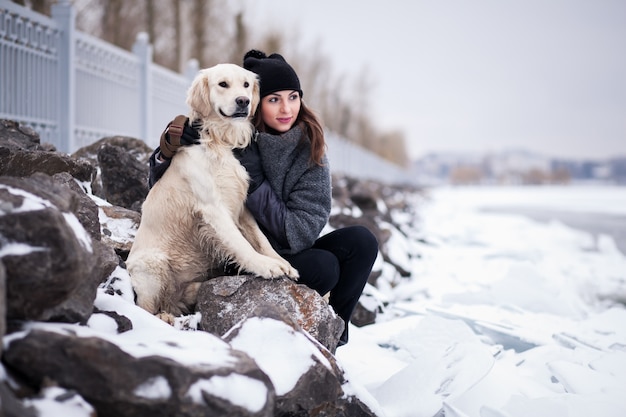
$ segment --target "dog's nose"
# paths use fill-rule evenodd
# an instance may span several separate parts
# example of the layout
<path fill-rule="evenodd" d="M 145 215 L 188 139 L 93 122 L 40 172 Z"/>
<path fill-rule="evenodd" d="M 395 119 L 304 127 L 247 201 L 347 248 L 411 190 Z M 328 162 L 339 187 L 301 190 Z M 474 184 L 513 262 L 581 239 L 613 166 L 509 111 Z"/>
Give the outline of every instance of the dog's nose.
<path fill-rule="evenodd" d="M 241 96 L 235 99 L 237 106 L 241 107 L 245 107 L 249 105 L 250 101 L 251 100 L 247 97 Z"/>

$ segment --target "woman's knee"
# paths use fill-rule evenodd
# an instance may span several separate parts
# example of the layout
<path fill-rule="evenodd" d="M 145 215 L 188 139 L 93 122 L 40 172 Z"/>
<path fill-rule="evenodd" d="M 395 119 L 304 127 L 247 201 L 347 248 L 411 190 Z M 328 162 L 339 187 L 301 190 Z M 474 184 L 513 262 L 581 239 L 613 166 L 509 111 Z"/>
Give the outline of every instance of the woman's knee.
<path fill-rule="evenodd" d="M 354 243 L 364 255 L 371 257 L 375 257 L 378 251 L 378 241 L 376 237 L 367 227 L 360 225 L 356 225 L 354 226 L 350 226 L 349 229 Z"/>
<path fill-rule="evenodd" d="M 306 262 L 293 262 L 292 265 L 298 270 L 300 277 L 298 282 L 306 285 L 322 294 L 324 294 L 336 286 L 340 275 L 340 265 L 336 256 L 331 252 L 323 250 L 310 250 L 308 254 Z"/>

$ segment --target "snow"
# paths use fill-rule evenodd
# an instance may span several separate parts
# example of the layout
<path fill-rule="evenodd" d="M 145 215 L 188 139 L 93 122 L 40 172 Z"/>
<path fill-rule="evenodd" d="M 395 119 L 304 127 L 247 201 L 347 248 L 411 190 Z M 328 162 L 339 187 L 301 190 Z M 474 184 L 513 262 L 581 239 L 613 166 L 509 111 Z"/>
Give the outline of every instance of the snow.
<path fill-rule="evenodd" d="M 19 207 L 0 207 L 0 213 L 4 214 L 7 212 L 17 213 L 37 210 L 41 210 L 45 208 L 52 207 L 52 205 L 49 201 L 35 195 L 24 190 L 15 188 L 4 184 L 0 184 L 0 188 L 8 191 L 9 193 L 23 198 L 22 205 Z"/>
<path fill-rule="evenodd" d="M 573 229 L 557 221 L 540 223 L 518 215 L 484 210 L 532 207 L 536 209 L 618 215 L 626 215 L 626 189 L 618 187 L 468 187 L 434 189 L 428 201 L 420 202 L 418 228 L 424 242 L 418 244 L 421 257 L 411 259 L 413 276 L 405 281 L 394 279 L 384 292 L 390 303 L 374 325 L 358 328 L 351 326 L 351 343 L 338 349 L 337 356 L 353 383 L 361 383 L 372 395 L 387 417 L 444 415 L 461 417 L 584 416 L 593 415 L 626 416 L 626 402 L 621 393 L 626 392 L 626 312 L 623 303 L 626 286 L 626 259 L 610 236 Z"/>
<path fill-rule="evenodd" d="M 267 396 L 267 389 L 263 383 L 257 380 L 243 376 L 243 375 L 232 374 L 227 376 L 215 376 L 207 380 L 199 380 L 191 386 L 188 393 L 195 403 L 204 404 L 202 392 L 206 392 L 226 400 L 235 405 L 245 408 L 253 413 L 261 411 L 265 404 Z M 234 392 L 239 393 L 246 393 L 246 395 L 233 395 Z"/>
<path fill-rule="evenodd" d="M 230 344 L 233 348 L 245 352 L 255 359 L 257 364 L 270 378 L 278 395 L 284 395 L 290 392 L 295 386 L 302 374 L 315 364 L 314 357 L 330 369 L 328 361 L 319 350 L 313 347 L 305 334 L 295 331 L 288 325 L 280 321 L 264 318 L 253 318 L 246 321 L 238 328 L 238 332 Z"/>
<path fill-rule="evenodd" d="M 21 243 L 9 243 L 0 248 L 0 258 L 7 256 L 23 256 L 29 254 L 33 252 L 43 251 L 47 251 L 49 248 L 41 247 L 36 247 Z"/>
<path fill-rule="evenodd" d="M 99 210 L 99 220 L 102 225 L 106 225 L 106 229 L 110 232 L 109 238 L 116 242 L 125 242 L 134 240 L 136 233 L 135 225 L 133 220 L 125 218 L 119 218 L 117 219 L 108 217 L 100 205 Z"/>
<path fill-rule="evenodd" d="M 376 287 L 366 286 L 363 302 L 383 308 L 375 323 L 360 328 L 350 325 L 350 343 L 337 349 L 336 359 L 348 378 L 343 391 L 357 396 L 381 417 L 543 417 L 626 416 L 626 313 L 626 258 L 610 235 L 574 229 L 558 221 L 538 222 L 514 213 L 506 214 L 506 209 L 524 207 L 595 215 L 626 215 L 626 187 L 494 187 L 440 188 L 430 190 L 429 198 L 411 196 L 417 215 L 390 212 L 399 228 L 386 224 L 391 236 L 389 254 L 393 261 L 412 272 L 410 278 L 402 277 L 379 256 L 374 268 L 383 270 Z M 103 337 L 136 357 L 159 355 L 196 367 L 231 363 L 230 347 L 247 352 L 268 375 L 278 394 L 286 393 L 314 361 L 329 366 L 325 358 L 307 342 L 307 336 L 292 331 L 288 325 L 269 319 L 251 319 L 241 324 L 230 343 L 204 332 L 179 330 L 196 326 L 198 316 L 183 317 L 175 329 L 134 305 L 127 272 L 119 267 L 98 292 L 95 304 L 100 310 L 118 312 L 133 321 L 133 329 L 118 335 L 113 320 L 104 314 L 94 314 L 86 325 L 32 323 L 27 327 Z M 260 382 L 234 375 L 198 381 L 187 394 L 199 402 L 204 390 L 253 411 L 263 407 L 268 392 Z M 146 397 L 167 395 L 168 387 L 159 378 L 145 382 L 139 391 Z M 72 415 L 69 410 L 65 415 L 43 397 L 37 406 L 42 416 Z M 5 345 L 22 334 L 5 336 Z M 112 296 L 105 287 L 116 290 Z"/>
<path fill-rule="evenodd" d="M 133 391 L 136 396 L 148 399 L 166 399 L 171 397 L 172 391 L 170 386 L 166 378 L 162 376 L 156 376 L 146 381 L 139 386 Z"/>
<path fill-rule="evenodd" d="M 95 415 L 95 411 L 92 406 L 79 396 L 74 393 L 70 392 L 58 387 L 47 387 L 42 389 L 40 398 L 32 399 L 26 399 L 24 405 L 33 407 L 37 411 L 39 416 L 45 416 L 84 417 L 91 417 Z"/>
<path fill-rule="evenodd" d="M 93 250 L 91 244 L 91 238 L 78 219 L 73 213 L 63 213 L 63 217 L 74 233 L 81 245 L 92 254 Z"/>

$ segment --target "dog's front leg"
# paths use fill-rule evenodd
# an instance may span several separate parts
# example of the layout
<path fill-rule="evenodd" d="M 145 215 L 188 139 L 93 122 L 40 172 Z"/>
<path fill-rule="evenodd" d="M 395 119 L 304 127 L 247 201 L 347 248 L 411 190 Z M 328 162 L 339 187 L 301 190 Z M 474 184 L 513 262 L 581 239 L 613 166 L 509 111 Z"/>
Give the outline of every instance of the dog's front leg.
<path fill-rule="evenodd" d="M 203 239 L 215 241 L 223 253 L 228 257 L 236 262 L 245 270 L 262 277 L 271 278 L 293 274 L 293 269 L 287 262 L 282 259 L 277 259 L 257 252 L 243 235 L 237 226 L 227 209 L 223 206 L 209 204 L 200 208 L 200 212 L 205 223 L 209 230 L 200 233 L 209 233 Z"/>
<path fill-rule="evenodd" d="M 250 212 L 245 208 L 240 215 L 240 229 L 245 238 L 250 242 L 254 249 L 260 253 L 285 263 L 285 267 L 290 271 L 287 275 L 290 279 L 297 280 L 299 277 L 298 271 L 294 268 L 274 250 L 267 238 L 260 229 L 256 221 Z"/>

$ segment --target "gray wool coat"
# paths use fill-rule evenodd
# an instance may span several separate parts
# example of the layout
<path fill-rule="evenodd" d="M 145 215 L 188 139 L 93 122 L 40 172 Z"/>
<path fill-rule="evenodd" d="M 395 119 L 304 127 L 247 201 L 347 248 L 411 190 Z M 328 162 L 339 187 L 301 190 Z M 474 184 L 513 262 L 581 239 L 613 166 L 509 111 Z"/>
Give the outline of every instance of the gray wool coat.
<path fill-rule="evenodd" d="M 304 130 L 297 126 L 280 135 L 274 135 L 267 133 L 259 133 L 256 139 L 266 179 L 257 189 L 249 195 L 246 204 L 267 236 L 275 250 L 281 254 L 294 254 L 311 247 L 328 221 L 330 213 L 332 197 L 331 192 L 331 180 L 327 157 L 323 155 L 322 166 L 310 162 L 310 141 Z"/>

